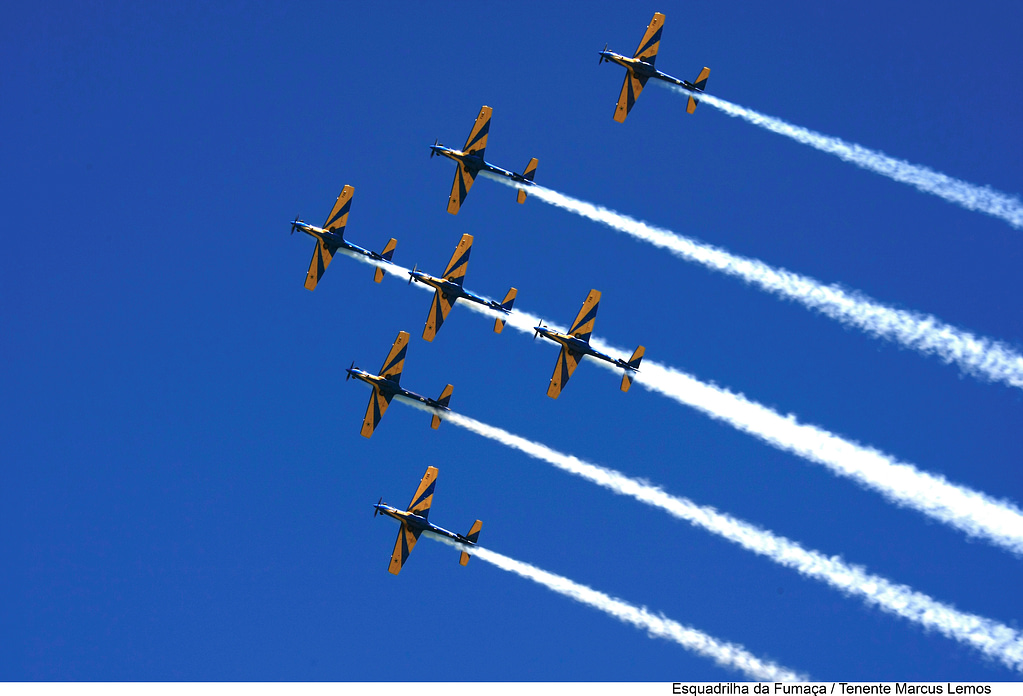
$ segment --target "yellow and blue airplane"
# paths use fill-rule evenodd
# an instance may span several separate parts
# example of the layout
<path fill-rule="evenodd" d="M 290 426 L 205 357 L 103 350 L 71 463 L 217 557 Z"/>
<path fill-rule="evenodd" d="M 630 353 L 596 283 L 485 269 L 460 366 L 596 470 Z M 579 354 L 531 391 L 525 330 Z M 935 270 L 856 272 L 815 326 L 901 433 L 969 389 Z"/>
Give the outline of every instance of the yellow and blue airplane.
<path fill-rule="evenodd" d="M 438 473 L 438 469 L 430 465 L 424 475 L 407 509 L 403 511 L 381 502 L 382 497 L 375 506 L 374 518 L 379 512 L 400 521 L 401 525 L 389 565 L 389 572 L 395 575 L 399 573 L 423 531 L 446 537 L 469 546 L 476 546 L 482 522 L 477 519 L 466 536 L 448 531 L 429 522 L 428 518 Z M 459 561 L 462 566 L 468 565 L 469 553 L 462 550 Z"/>
<path fill-rule="evenodd" d="M 405 360 L 409 336 L 408 332 L 400 331 L 379 373 L 375 375 L 354 366 L 354 361 L 347 371 L 346 381 L 353 376 L 371 385 L 373 389 L 361 431 L 362 435 L 367 438 L 371 437 L 393 397 L 398 395 L 420 402 L 436 409 L 447 410 L 453 388 L 450 383 L 446 386 L 437 400 L 428 398 L 402 388 L 399 383 Z M 435 413 L 432 418 L 431 428 L 438 429 L 442 418 Z"/>
<path fill-rule="evenodd" d="M 416 265 L 409 273 L 409 284 L 414 280 L 425 284 L 435 289 L 433 300 L 423 333 L 423 339 L 432 342 L 456 300 L 463 299 L 477 303 L 506 314 L 510 313 L 517 294 L 517 289 L 512 286 L 501 303 L 478 296 L 462 287 L 473 241 L 473 236 L 464 233 L 441 278 L 437 278 L 418 270 Z M 505 324 L 504 318 L 497 317 L 494 328 L 495 333 L 501 333 Z"/>
<path fill-rule="evenodd" d="M 336 252 L 340 249 L 348 252 L 365 256 L 376 261 L 390 263 L 396 246 L 396 239 L 391 238 L 379 254 L 346 241 L 343 236 L 354 193 L 354 187 L 345 185 L 323 227 L 319 228 L 304 222 L 296 217 L 291 226 L 291 234 L 299 230 L 316 238 L 317 242 L 305 282 L 305 287 L 311 291 L 315 289 L 318 282 L 325 272 Z M 383 269 L 376 267 L 374 281 L 380 283 L 384 275 Z"/>
<path fill-rule="evenodd" d="M 534 339 L 540 335 L 562 345 L 556 366 L 547 391 L 548 396 L 556 399 L 585 354 L 608 362 L 624 369 L 621 390 L 626 393 L 631 386 L 633 373 L 637 372 L 645 351 L 644 346 L 639 346 L 628 361 L 614 358 L 590 347 L 589 342 L 593 329 L 601 293 L 595 289 L 590 291 L 568 334 L 552 330 L 541 324 L 535 327 Z"/>
<path fill-rule="evenodd" d="M 492 111 L 491 107 L 483 105 L 462 151 L 446 147 L 437 141 L 431 148 L 431 158 L 435 155 L 442 155 L 455 161 L 458 165 L 447 207 L 447 211 L 452 214 L 457 214 L 473 183 L 480 171 L 488 171 L 508 178 L 525 186 L 533 185 L 538 159 L 532 158 L 522 174 L 509 171 L 486 162 L 484 156 L 489 130 Z M 517 194 L 518 203 L 524 203 L 526 199 L 526 191 L 520 187 Z"/>
<path fill-rule="evenodd" d="M 708 67 L 703 68 L 695 82 L 680 80 L 658 70 L 654 66 L 665 19 L 665 14 L 655 13 L 645 32 L 637 50 L 632 59 L 608 50 L 606 46 L 600 53 L 600 63 L 607 61 L 613 62 L 625 67 L 627 71 L 614 116 L 615 121 L 623 123 L 646 83 L 652 77 L 682 87 L 693 92 L 703 92 L 710 72 Z M 699 101 L 691 93 L 687 106 L 687 112 L 692 115 Z"/>

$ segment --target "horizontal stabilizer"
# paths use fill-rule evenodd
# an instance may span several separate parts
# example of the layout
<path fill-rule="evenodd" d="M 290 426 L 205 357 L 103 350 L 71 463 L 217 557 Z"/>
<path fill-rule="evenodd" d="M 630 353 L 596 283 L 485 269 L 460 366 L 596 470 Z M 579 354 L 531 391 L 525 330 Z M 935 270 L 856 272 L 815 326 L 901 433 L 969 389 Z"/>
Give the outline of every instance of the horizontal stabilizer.
<path fill-rule="evenodd" d="M 693 84 L 694 89 L 701 92 L 706 89 L 705 88 L 710 71 L 709 67 L 704 67 L 700 73 L 697 79 Z M 700 101 L 690 94 L 687 105 L 687 113 L 693 114 L 699 102 Z"/>
<path fill-rule="evenodd" d="M 511 287 L 501 304 L 501 308 L 505 311 L 510 312 L 517 294 L 517 288 Z M 504 327 L 505 321 L 501 316 L 495 319 L 494 332 L 497 333 L 501 333 Z"/>
<path fill-rule="evenodd" d="M 534 179 L 538 162 L 537 158 L 532 158 L 526 168 L 522 175 L 523 178 L 529 181 L 533 181 Z M 517 195 L 517 201 L 519 204 L 523 204 L 527 197 L 526 191 L 523 189 L 519 189 Z"/>
<path fill-rule="evenodd" d="M 453 386 L 449 383 L 444 389 L 437 401 L 438 405 L 444 408 L 447 408 L 453 391 Z M 438 429 L 441 422 L 441 417 L 435 413 L 432 418 L 431 425 L 432 429 Z"/>
<path fill-rule="evenodd" d="M 621 384 L 621 391 L 627 392 L 631 386 L 633 378 L 633 371 L 638 371 L 641 362 L 645 352 L 645 348 L 639 345 L 626 365 Z"/>
<path fill-rule="evenodd" d="M 474 544 L 477 543 L 482 524 L 480 520 L 476 520 L 466 537 L 467 540 Z M 461 551 L 459 563 L 463 566 L 467 565 L 470 556 L 466 551 Z"/>
<path fill-rule="evenodd" d="M 385 260 L 389 262 L 391 261 L 396 245 L 396 238 L 391 238 L 385 246 L 380 256 Z M 378 266 L 375 271 L 374 281 L 379 284 L 385 275 L 383 269 Z"/>

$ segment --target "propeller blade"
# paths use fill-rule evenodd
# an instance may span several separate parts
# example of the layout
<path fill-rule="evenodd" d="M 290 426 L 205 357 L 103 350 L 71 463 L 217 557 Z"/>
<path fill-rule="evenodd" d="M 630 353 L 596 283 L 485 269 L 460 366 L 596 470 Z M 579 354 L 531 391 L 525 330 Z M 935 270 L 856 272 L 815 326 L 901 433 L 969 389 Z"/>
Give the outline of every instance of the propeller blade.
<path fill-rule="evenodd" d="M 298 215 L 297 214 L 291 226 L 291 234 L 293 235 L 296 229 L 297 225 L 297 224 L 300 220 Z"/>
<path fill-rule="evenodd" d="M 599 60 L 598 65 L 603 63 L 606 59 L 606 53 L 608 46 L 608 44 L 606 43 L 603 51 L 600 52 L 600 56 Z"/>
<path fill-rule="evenodd" d="M 417 264 L 414 264 L 414 267 L 412 272 L 411 273 L 410 271 L 408 284 L 410 285 L 414 278 L 414 274 L 417 270 Z"/>
<path fill-rule="evenodd" d="M 430 157 L 432 158 L 436 153 L 436 152 L 432 147 L 431 150 Z M 434 148 L 438 145 L 439 141 L 439 139 L 435 139 Z"/>
<path fill-rule="evenodd" d="M 379 513 L 379 508 L 376 506 L 379 506 L 382 500 L 382 495 L 379 500 L 378 498 L 378 502 L 374 508 L 374 519 Z"/>
<path fill-rule="evenodd" d="M 346 379 L 345 377 L 346 383 L 351 377 L 351 372 L 346 372 Z M 349 369 L 350 370 L 355 367 L 354 366 L 354 361 L 352 361 L 352 362 Z"/>

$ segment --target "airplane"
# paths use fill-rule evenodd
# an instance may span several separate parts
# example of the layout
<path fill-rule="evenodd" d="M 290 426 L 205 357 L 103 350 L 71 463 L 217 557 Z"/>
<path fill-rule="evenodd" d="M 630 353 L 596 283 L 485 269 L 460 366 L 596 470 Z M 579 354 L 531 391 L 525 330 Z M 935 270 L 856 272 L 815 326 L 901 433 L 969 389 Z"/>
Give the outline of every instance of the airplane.
<path fill-rule="evenodd" d="M 340 249 L 365 256 L 373 260 L 390 263 L 396 246 L 396 239 L 391 238 L 379 254 L 346 241 L 343 236 L 355 188 L 345 184 L 323 228 L 319 228 L 304 222 L 297 217 L 291 224 L 291 233 L 299 230 L 316 238 L 317 242 L 305 282 L 305 287 L 311 291 L 315 290 L 318 282 L 325 272 L 336 252 Z M 378 266 L 375 270 L 375 282 L 380 283 L 384 276 L 384 270 Z"/>
<path fill-rule="evenodd" d="M 429 522 L 428 518 L 434 492 L 438 469 L 429 465 L 407 509 L 403 511 L 381 502 L 382 497 L 375 506 L 374 518 L 379 512 L 398 520 L 401 524 L 388 569 L 391 574 L 398 575 L 421 534 L 425 531 L 446 537 L 469 546 L 476 546 L 481 528 L 481 521 L 477 519 L 466 536 L 448 531 Z M 462 566 L 468 565 L 469 553 L 461 551 L 459 562 Z"/>
<path fill-rule="evenodd" d="M 428 398 L 402 388 L 399 383 L 405 360 L 409 336 L 408 332 L 400 331 L 378 375 L 372 374 L 354 366 L 354 362 L 347 370 L 346 381 L 353 376 L 371 385 L 373 389 L 361 431 L 362 435 L 367 438 L 371 437 L 393 397 L 397 395 L 403 396 L 439 410 L 450 410 L 448 406 L 453 388 L 450 383 L 446 386 L 437 400 Z M 431 428 L 438 429 L 442 418 L 435 413 L 432 418 Z"/>
<path fill-rule="evenodd" d="M 535 327 L 534 341 L 539 334 L 562 345 L 556 366 L 547 391 L 548 396 L 556 399 L 585 354 L 611 363 L 625 370 L 621 384 L 621 391 L 628 392 L 632 382 L 632 373 L 637 372 L 645 351 L 644 346 L 639 346 L 628 361 L 613 358 L 590 347 L 589 342 L 592 333 L 601 293 L 595 289 L 590 291 L 568 334 L 561 333 L 550 329 L 541 324 Z"/>
<path fill-rule="evenodd" d="M 457 214 L 475 179 L 480 171 L 488 171 L 508 178 L 525 186 L 533 185 L 538 159 L 532 157 L 522 175 L 493 165 L 484 160 L 484 153 L 486 146 L 492 112 L 491 107 L 483 105 L 462 151 L 449 148 L 436 141 L 431 148 L 431 158 L 435 155 L 442 155 L 455 161 L 458 166 L 446 210 L 452 214 Z M 526 199 L 526 191 L 520 187 L 517 194 L 517 200 L 521 205 Z"/>
<path fill-rule="evenodd" d="M 416 265 L 409 273 L 409 284 L 413 281 L 420 282 L 435 288 L 434 296 L 423 334 L 423 339 L 432 342 L 456 300 L 461 299 L 472 301 L 506 314 L 510 313 L 517 294 L 517 289 L 512 286 L 501 303 L 478 296 L 462 287 L 473 240 L 472 234 L 463 234 L 459 243 L 441 278 L 434 277 L 418 270 Z M 506 321 L 499 316 L 495 321 L 494 332 L 501 333 Z"/>
<path fill-rule="evenodd" d="M 608 50 L 606 44 L 604 50 L 600 52 L 600 63 L 607 61 L 616 63 L 626 68 L 627 72 L 616 108 L 613 120 L 623 123 L 647 81 L 651 77 L 682 87 L 693 92 L 703 92 L 710 72 L 708 67 L 703 68 L 695 82 L 691 83 L 685 80 L 680 80 L 658 70 L 654 66 L 665 18 L 664 14 L 657 12 L 649 24 L 634 56 L 630 58 Z M 687 105 L 687 112 L 692 115 L 699 101 L 691 93 Z"/>

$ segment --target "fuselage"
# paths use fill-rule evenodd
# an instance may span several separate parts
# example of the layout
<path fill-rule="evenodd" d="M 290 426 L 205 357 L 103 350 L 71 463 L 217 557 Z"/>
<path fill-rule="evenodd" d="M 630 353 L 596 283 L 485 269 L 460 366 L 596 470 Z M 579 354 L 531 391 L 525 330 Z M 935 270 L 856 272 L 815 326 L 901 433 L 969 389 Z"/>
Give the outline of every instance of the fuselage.
<path fill-rule="evenodd" d="M 299 230 L 322 241 L 330 247 L 346 249 L 355 253 L 360 254 L 379 261 L 387 261 L 379 253 L 365 249 L 349 242 L 344 239 L 343 235 L 330 230 L 325 230 L 301 221 L 297 221 L 292 224 Z"/>
<path fill-rule="evenodd" d="M 588 342 L 574 336 L 566 334 L 541 326 L 533 327 L 537 333 L 548 339 L 560 344 L 569 350 L 578 353 L 591 356 L 608 362 L 620 367 L 636 371 L 628 363 L 620 359 L 616 359 L 592 348 Z"/>
<path fill-rule="evenodd" d="M 486 171 L 503 176 L 515 181 L 529 185 L 535 185 L 532 181 L 525 179 L 522 175 L 493 165 L 485 161 L 481 156 L 452 149 L 439 144 L 431 146 L 432 153 L 447 157 L 460 163 L 474 175 L 481 171 Z"/>
<path fill-rule="evenodd" d="M 644 78 L 654 78 L 692 90 L 700 91 L 691 83 L 685 80 L 681 80 L 658 70 L 652 65 L 642 60 L 621 55 L 614 52 L 605 50 L 600 52 L 602 59 L 616 63 L 632 71 L 637 77 Z"/>
<path fill-rule="evenodd" d="M 346 372 L 351 376 L 361 380 L 380 390 L 382 392 L 393 396 L 398 395 L 423 403 L 432 407 L 446 410 L 450 409 L 440 404 L 435 400 L 423 396 L 402 388 L 397 382 L 379 375 L 367 372 L 359 368 L 354 367 L 346 368 Z"/>
<path fill-rule="evenodd" d="M 497 302 L 476 295 L 458 284 L 443 278 L 438 278 L 414 269 L 408 272 L 412 280 L 426 284 L 450 298 L 463 299 L 477 303 L 505 313 L 510 313 Z"/>
<path fill-rule="evenodd" d="M 410 527 L 422 531 L 426 531 L 450 538 L 464 544 L 474 545 L 474 543 L 462 535 L 455 533 L 449 531 L 431 523 L 426 519 L 412 512 L 398 509 L 387 504 L 379 503 L 374 505 L 377 511 L 404 523 Z"/>

